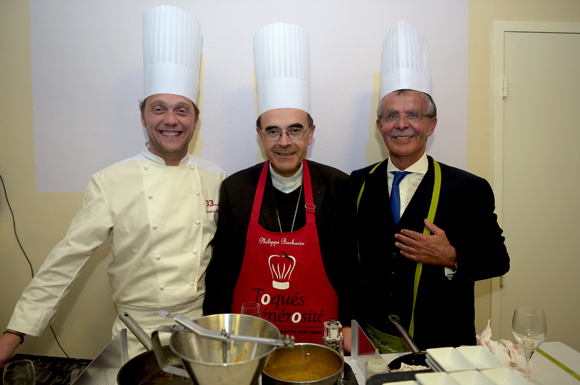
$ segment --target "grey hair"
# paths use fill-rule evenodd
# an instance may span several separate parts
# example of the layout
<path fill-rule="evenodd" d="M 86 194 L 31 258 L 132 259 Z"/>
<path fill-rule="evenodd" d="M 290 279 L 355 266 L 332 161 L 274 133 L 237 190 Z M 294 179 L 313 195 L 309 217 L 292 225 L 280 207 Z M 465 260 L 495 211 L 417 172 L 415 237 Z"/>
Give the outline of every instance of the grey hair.
<path fill-rule="evenodd" d="M 393 92 L 397 92 L 397 95 L 404 95 L 410 92 L 419 92 L 425 96 L 427 104 L 427 111 L 425 115 L 427 115 L 432 118 L 437 116 L 437 109 L 435 103 L 430 95 L 422 92 L 409 89 L 401 89 Z M 377 110 L 377 119 L 380 119 L 382 116 L 382 112 L 381 110 L 382 104 L 388 94 L 383 97 L 379 103 Z"/>

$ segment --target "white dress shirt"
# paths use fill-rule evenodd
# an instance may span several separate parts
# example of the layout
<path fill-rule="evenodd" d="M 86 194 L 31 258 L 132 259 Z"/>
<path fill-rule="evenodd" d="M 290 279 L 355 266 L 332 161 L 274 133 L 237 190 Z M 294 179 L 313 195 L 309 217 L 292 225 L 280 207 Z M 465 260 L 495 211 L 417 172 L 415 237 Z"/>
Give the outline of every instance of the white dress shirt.
<path fill-rule="evenodd" d="M 425 152 L 422 157 L 415 163 L 406 169 L 404 170 L 400 170 L 393 165 L 391 161 L 388 162 L 387 167 L 388 178 L 389 198 L 391 193 L 394 178 L 393 171 L 406 171 L 411 173 L 407 175 L 401 180 L 399 185 L 400 199 L 400 218 L 402 218 L 404 211 L 409 204 L 414 194 L 417 190 L 420 184 L 428 170 L 429 165 L 427 155 Z M 444 273 L 450 280 L 455 272 L 451 269 L 444 267 Z"/>
<path fill-rule="evenodd" d="M 400 197 L 400 218 L 402 217 L 405 210 L 428 170 L 428 159 L 425 152 L 422 157 L 415 163 L 406 169 L 404 170 L 400 170 L 394 166 L 389 159 L 387 166 L 388 179 L 389 197 L 391 193 L 394 178 L 393 171 L 406 171 L 412 173 L 407 175 L 400 181 L 399 187 Z"/>

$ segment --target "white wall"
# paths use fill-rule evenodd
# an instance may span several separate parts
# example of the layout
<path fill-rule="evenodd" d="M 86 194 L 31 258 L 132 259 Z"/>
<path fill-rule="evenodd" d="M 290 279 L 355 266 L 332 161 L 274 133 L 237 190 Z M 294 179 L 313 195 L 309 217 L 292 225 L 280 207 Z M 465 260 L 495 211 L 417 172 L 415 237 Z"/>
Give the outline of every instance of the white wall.
<path fill-rule="evenodd" d="M 309 31 L 311 43 L 312 115 L 318 128 L 308 156 L 348 172 L 384 158 L 379 152 L 365 159 L 366 142 L 375 142 L 374 114 L 371 110 L 374 73 L 380 72 L 380 57 L 384 35 L 400 19 L 415 26 L 427 36 L 430 48 L 434 95 L 440 111 L 439 126 L 429 145 L 430 152 L 440 160 L 462 168 L 466 168 L 467 72 L 467 0 L 440 0 L 435 6 L 431 0 L 414 0 L 403 2 L 376 0 L 346 1 L 316 1 L 300 0 L 289 2 L 259 0 L 237 1 L 187 1 L 171 0 L 166 3 L 184 8 L 196 16 L 202 24 L 205 72 L 202 107 L 201 144 L 197 144 L 202 156 L 224 167 L 229 174 L 255 164 L 258 152 L 254 129 L 256 120 L 253 81 L 253 33 L 264 25 L 275 22 L 287 22 L 301 25 Z M 83 192 L 91 175 L 106 166 L 141 151 L 145 138 L 138 114 L 137 101 L 142 95 L 142 14 L 159 1 L 123 1 L 105 0 L 94 2 L 63 0 L 47 2 L 32 0 L 30 6 L 36 180 L 38 192 Z M 369 120 L 373 121 L 369 139 Z"/>

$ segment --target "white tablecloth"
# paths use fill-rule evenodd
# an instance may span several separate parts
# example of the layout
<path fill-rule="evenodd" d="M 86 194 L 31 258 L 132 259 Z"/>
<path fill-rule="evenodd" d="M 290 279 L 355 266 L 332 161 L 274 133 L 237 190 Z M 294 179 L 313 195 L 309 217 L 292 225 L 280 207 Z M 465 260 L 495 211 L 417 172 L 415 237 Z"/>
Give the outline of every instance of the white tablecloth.
<path fill-rule="evenodd" d="M 537 352 L 532 356 L 532 371 L 531 378 L 539 381 L 544 385 L 579 385 L 580 381 L 575 378 L 560 367 L 541 354 Z M 575 350 L 560 342 L 545 342 L 539 348 L 574 372 L 580 375 L 580 352 Z M 364 385 L 365 381 L 364 368 L 359 368 L 357 364 L 349 357 L 345 357 L 345 362 L 349 364 L 353 370 L 357 379 L 359 385 Z M 394 359 L 406 353 L 399 354 L 383 354 L 382 356 L 388 364 Z"/>

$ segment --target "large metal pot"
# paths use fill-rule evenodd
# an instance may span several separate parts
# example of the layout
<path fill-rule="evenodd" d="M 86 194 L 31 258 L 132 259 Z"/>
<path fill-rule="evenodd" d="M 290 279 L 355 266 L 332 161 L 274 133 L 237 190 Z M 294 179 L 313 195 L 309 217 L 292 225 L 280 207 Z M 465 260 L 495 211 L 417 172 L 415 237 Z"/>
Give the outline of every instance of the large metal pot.
<path fill-rule="evenodd" d="M 133 319 L 128 313 L 120 314 L 120 318 L 142 344 L 149 350 L 131 359 L 122 366 L 117 375 L 117 381 L 118 385 L 192 385 L 191 379 L 186 377 L 169 374 L 162 370 L 159 365 L 155 354 L 152 350 L 152 343 L 150 338 L 145 332 Z M 169 346 L 162 347 L 168 365 L 177 366 L 181 366 L 180 358 L 171 351 Z"/>
<path fill-rule="evenodd" d="M 275 345 L 231 339 L 224 342 L 184 330 L 174 330 L 170 338 L 170 347 L 172 352 L 181 359 L 189 375 L 197 385 L 251 385 L 257 383 L 260 374 L 270 354 L 277 349 Z M 199 318 L 194 322 L 203 328 L 212 331 L 221 331 L 225 334 L 254 337 L 266 338 L 274 340 L 280 340 L 281 336 L 277 327 L 273 324 L 260 318 L 247 315 L 235 314 L 217 314 Z M 161 350 L 157 331 L 152 334 L 153 345 L 161 368 L 181 376 L 185 371 L 164 365 L 166 358 Z"/>
<path fill-rule="evenodd" d="M 153 351 L 147 351 L 129 360 L 119 371 L 117 377 L 117 383 L 120 385 L 193 385 L 192 380 L 188 378 L 177 376 L 164 372 L 159 366 Z M 164 349 L 167 359 L 169 365 L 180 365 L 179 358 L 172 353 L 168 345 Z"/>
<path fill-rule="evenodd" d="M 298 384 L 321 385 L 335 385 L 340 377 L 342 372 L 344 361 L 343 357 L 336 351 L 326 346 L 314 344 L 301 343 L 296 345 L 291 349 L 280 349 L 271 354 L 267 364 L 262 373 L 262 385 L 294 385 Z"/>

